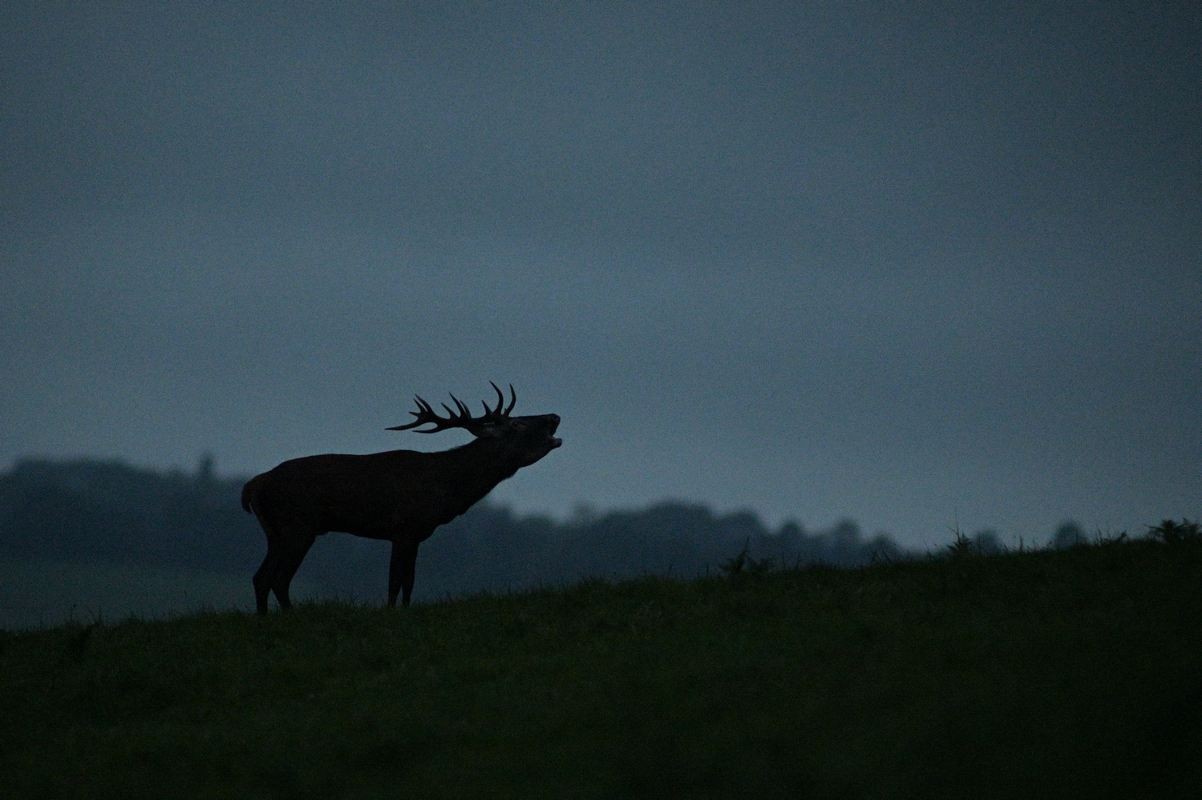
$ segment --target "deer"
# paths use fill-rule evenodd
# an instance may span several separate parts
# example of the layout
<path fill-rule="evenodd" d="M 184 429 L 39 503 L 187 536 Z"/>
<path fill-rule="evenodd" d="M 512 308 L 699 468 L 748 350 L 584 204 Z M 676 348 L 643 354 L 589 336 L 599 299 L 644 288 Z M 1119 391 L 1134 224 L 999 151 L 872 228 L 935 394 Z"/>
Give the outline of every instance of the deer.
<path fill-rule="evenodd" d="M 468 406 L 451 393 L 454 409 L 440 402 L 447 415 L 441 417 L 429 403 L 415 394 L 416 411 L 409 411 L 415 420 L 385 429 L 429 434 L 460 427 L 475 437 L 469 444 L 438 452 L 396 450 L 367 454 L 324 454 L 290 459 L 248 480 L 240 496 L 243 509 L 256 517 L 267 538 L 267 554 L 252 578 L 258 614 L 268 614 L 269 593 L 273 593 L 282 612 L 291 608 L 288 587 L 316 538 L 332 531 L 391 542 L 387 606 L 394 609 L 399 593 L 404 607 L 411 605 L 418 548 L 440 526 L 463 514 L 496 486 L 522 468 L 534 464 L 563 443 L 554 435 L 561 420 L 556 413 L 511 417 L 517 395 L 510 383 L 508 406 L 500 387 L 489 381 L 497 395 L 495 408 L 483 401 L 484 413 L 474 417 Z"/>

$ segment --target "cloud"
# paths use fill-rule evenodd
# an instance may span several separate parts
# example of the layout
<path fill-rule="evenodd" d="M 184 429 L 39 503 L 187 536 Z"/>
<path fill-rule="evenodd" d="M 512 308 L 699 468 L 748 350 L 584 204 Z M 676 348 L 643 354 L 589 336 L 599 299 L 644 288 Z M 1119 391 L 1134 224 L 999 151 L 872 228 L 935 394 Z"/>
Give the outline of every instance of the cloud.
<path fill-rule="evenodd" d="M 517 384 L 522 404 L 563 414 L 566 444 L 556 470 L 507 492 L 529 507 L 627 503 L 676 495 L 826 521 L 846 513 L 911 536 L 973 512 L 972 526 L 1050 525 L 1064 516 L 1132 524 L 1196 493 L 1198 454 L 1185 445 L 1199 420 L 1198 253 L 1202 247 L 1194 16 L 1050 11 L 1038 26 L 1014 12 L 697 8 L 426 11 L 420 7 L 282 13 L 269 9 L 85 7 L 13 8 L 0 28 L 4 94 L 0 333 L 8 387 L 0 413 L 16 433 L 3 438 L 0 457 L 77 452 L 187 465 L 206 448 L 240 471 L 307 451 L 410 446 L 379 431 L 403 417 L 410 393 L 479 392 L 489 379 Z M 1166 459 L 1147 477 L 1127 461 L 1136 452 Z"/>

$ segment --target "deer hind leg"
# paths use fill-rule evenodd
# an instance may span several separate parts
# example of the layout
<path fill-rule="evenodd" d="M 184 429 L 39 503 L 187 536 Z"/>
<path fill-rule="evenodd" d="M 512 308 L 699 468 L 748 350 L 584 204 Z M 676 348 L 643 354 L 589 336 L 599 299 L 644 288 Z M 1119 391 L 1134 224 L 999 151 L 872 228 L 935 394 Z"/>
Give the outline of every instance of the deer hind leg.
<path fill-rule="evenodd" d="M 285 610 L 291 608 L 289 593 L 290 584 L 300 565 L 315 540 L 315 533 L 293 533 L 278 543 L 279 556 L 272 574 L 270 586 L 276 597 L 281 609 Z"/>
<path fill-rule="evenodd" d="M 279 560 L 279 552 L 269 542 L 268 551 L 259 568 L 254 575 L 253 580 L 257 610 L 257 614 L 264 615 L 268 613 L 268 599 L 273 579 Z"/>
<path fill-rule="evenodd" d="M 281 539 L 279 527 L 263 513 L 260 508 L 255 508 L 254 513 L 265 535 L 267 543 L 267 552 L 259 568 L 255 573 L 252 580 L 255 594 L 257 613 L 263 615 L 268 614 L 268 601 L 269 593 L 274 583 L 274 577 L 278 569 L 281 553 L 279 543 Z"/>

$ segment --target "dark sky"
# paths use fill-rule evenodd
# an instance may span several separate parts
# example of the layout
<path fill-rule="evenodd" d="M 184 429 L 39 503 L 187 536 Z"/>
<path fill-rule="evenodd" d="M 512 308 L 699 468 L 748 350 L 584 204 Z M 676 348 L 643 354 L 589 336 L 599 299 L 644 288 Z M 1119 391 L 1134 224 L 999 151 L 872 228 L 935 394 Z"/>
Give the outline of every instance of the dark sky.
<path fill-rule="evenodd" d="M 207 449 L 222 472 L 250 474 L 302 453 L 458 445 L 467 434 L 425 438 L 382 429 L 409 420 L 410 396 L 487 398 L 489 380 L 517 385 L 519 413 L 559 412 L 566 445 L 495 492 L 520 510 L 564 514 L 581 500 L 603 509 L 674 497 L 821 526 L 847 515 L 913 545 L 941 546 L 951 526 L 999 529 L 1005 540 L 1043 538 L 1065 517 L 1113 533 L 1171 516 L 1202 516 L 1202 8 L 1195 4 L 409 4 L 8 4 L 1 13 L 0 466 L 23 456 L 95 456 L 190 469 Z"/>

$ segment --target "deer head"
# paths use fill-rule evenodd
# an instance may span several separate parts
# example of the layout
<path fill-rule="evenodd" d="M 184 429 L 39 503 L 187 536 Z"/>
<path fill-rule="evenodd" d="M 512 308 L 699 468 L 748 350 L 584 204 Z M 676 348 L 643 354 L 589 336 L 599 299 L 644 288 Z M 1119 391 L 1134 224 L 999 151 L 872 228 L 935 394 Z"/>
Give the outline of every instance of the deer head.
<path fill-rule="evenodd" d="M 512 384 L 509 385 L 510 401 L 506 406 L 504 396 L 498 385 L 489 381 L 498 398 L 496 406 L 492 407 L 482 401 L 484 412 L 481 416 L 473 417 L 467 405 L 452 394 L 450 396 L 456 408 L 452 409 L 444 403 L 440 403 L 447 415 L 442 417 L 420 396 L 414 397 L 418 410 L 409 412 L 415 419 L 410 423 L 391 427 L 386 430 L 414 430 L 419 433 L 434 433 L 453 428 L 463 428 L 480 440 L 489 440 L 521 460 L 522 464 L 532 464 L 563 443 L 554 435 L 561 418 L 555 414 L 510 416 L 517 399 Z M 433 426 L 423 430 L 416 430 L 423 425 Z"/>

